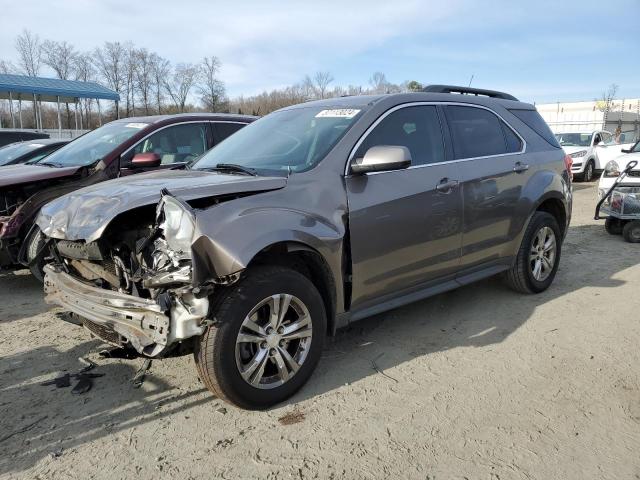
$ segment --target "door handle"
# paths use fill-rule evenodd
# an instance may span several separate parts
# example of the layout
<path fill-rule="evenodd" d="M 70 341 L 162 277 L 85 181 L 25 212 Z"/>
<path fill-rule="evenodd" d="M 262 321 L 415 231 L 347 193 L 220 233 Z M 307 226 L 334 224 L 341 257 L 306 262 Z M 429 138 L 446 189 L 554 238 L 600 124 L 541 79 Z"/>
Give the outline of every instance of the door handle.
<path fill-rule="evenodd" d="M 522 164 L 521 162 L 517 162 L 513 168 L 513 171 L 517 173 L 521 173 L 526 171 L 529 169 L 529 165 L 527 164 Z"/>
<path fill-rule="evenodd" d="M 449 180 L 449 179 L 445 177 L 445 178 L 441 179 L 438 185 L 436 185 L 436 190 L 441 193 L 447 194 L 451 192 L 453 188 L 454 188 L 458 185 L 458 181 L 456 180 Z"/>

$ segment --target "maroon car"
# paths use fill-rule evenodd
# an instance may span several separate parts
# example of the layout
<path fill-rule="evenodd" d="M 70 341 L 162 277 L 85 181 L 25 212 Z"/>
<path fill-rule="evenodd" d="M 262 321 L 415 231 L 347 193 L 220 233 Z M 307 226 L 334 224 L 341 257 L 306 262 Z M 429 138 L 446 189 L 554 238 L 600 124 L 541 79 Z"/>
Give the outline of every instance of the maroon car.
<path fill-rule="evenodd" d="M 86 134 L 36 163 L 0 167 L 0 268 L 9 268 L 21 263 L 30 267 L 33 274 L 42 280 L 40 251 L 44 245 L 43 237 L 38 229 L 31 229 L 34 219 L 42 206 L 55 198 L 85 186 L 127 175 L 154 170 L 183 167 L 208 150 L 255 119 L 250 116 L 200 113 L 129 118 L 114 121 Z"/>

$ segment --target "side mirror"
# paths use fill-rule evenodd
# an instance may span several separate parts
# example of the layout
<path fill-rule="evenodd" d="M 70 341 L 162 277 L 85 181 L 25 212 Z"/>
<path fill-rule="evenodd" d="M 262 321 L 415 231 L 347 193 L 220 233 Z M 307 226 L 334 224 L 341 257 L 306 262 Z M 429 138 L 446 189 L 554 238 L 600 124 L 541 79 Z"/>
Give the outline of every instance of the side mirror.
<path fill-rule="evenodd" d="M 388 171 L 404 169 L 410 166 L 412 161 L 410 152 L 408 148 L 403 146 L 388 146 L 375 146 L 370 148 L 362 158 L 353 159 L 351 166 L 351 172 L 355 174 L 363 174 L 369 172 Z"/>
<path fill-rule="evenodd" d="M 147 153 L 139 153 L 134 156 L 131 162 L 131 168 L 153 168 L 159 166 L 161 163 L 161 158 L 159 154 L 151 152 Z"/>
<path fill-rule="evenodd" d="M 628 153 L 632 153 L 632 149 L 627 149 L 623 148 L 622 147 L 621 152 L 626 154 Z"/>

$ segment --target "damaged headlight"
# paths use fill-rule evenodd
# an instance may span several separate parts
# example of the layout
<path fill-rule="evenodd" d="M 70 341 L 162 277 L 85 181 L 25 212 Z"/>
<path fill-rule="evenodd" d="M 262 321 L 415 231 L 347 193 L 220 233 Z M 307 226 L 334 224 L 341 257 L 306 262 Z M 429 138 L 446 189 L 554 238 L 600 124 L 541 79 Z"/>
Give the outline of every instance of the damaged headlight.
<path fill-rule="evenodd" d="M 604 176 L 605 178 L 609 178 L 618 177 L 620 174 L 620 169 L 619 165 L 616 161 L 612 160 L 606 164 L 604 171 Z"/>
<path fill-rule="evenodd" d="M 159 226 L 163 231 L 163 235 L 170 249 L 180 253 L 185 253 L 190 252 L 192 241 L 195 231 L 195 216 L 190 206 L 184 202 L 168 194 L 164 194 L 158 207 L 163 219 Z"/>

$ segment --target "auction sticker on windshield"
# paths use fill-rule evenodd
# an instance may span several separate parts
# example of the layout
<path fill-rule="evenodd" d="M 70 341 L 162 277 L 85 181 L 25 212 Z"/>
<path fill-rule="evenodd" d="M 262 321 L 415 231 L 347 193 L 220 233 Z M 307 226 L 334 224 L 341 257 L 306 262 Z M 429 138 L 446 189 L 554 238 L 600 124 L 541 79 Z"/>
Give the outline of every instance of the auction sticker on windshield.
<path fill-rule="evenodd" d="M 147 124 L 145 123 L 129 123 L 125 125 L 127 126 L 125 127 L 132 128 L 141 129 L 147 126 Z"/>
<path fill-rule="evenodd" d="M 327 110 L 322 110 L 314 117 L 319 118 L 352 118 L 357 115 L 361 111 L 358 109 L 331 109 Z"/>

